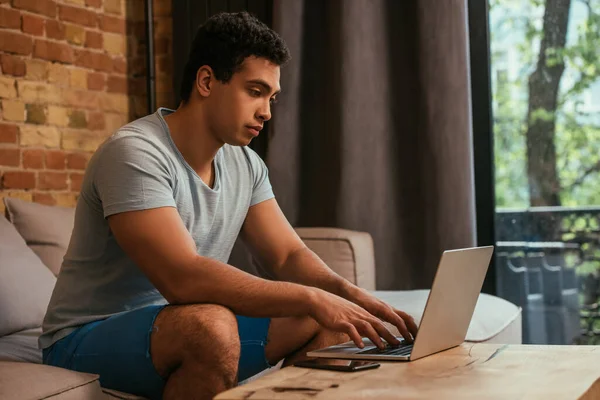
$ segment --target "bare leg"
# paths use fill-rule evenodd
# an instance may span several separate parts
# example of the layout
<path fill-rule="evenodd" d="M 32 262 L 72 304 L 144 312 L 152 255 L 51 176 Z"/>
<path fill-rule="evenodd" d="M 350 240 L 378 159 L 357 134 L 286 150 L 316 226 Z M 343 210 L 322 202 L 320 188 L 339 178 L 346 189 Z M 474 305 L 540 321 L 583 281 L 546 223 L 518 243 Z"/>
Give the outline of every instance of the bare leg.
<path fill-rule="evenodd" d="M 265 350 L 266 356 L 270 363 L 274 364 L 285 358 L 283 366 L 289 366 L 296 362 L 307 358 L 305 354 L 309 351 L 349 341 L 349 337 L 345 334 L 335 332 L 323 329 L 316 321 L 309 317 L 291 317 L 289 318 L 276 318 L 272 319 L 268 335 L 269 339 Z"/>
<path fill-rule="evenodd" d="M 167 306 L 158 315 L 155 321 L 151 338 L 151 349 L 152 361 L 160 375 L 168 379 L 163 394 L 164 400 L 177 399 L 212 399 L 215 395 L 236 385 L 238 363 L 240 355 L 240 344 L 235 315 L 229 310 L 221 306 L 206 304 Z"/>

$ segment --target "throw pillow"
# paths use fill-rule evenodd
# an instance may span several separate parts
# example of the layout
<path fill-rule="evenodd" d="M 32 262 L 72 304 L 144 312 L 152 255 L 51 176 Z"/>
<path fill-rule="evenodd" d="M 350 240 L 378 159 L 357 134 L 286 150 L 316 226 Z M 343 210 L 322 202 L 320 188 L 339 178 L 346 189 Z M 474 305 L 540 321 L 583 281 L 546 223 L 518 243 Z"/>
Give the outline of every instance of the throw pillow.
<path fill-rule="evenodd" d="M 56 276 L 59 271 L 68 246 L 74 223 L 75 208 L 52 206 L 29 202 L 15 198 L 4 198 L 8 217 L 29 246 L 38 256 L 42 261 Z"/>
<path fill-rule="evenodd" d="M 28 246 L 12 224 L 0 215 L 0 337 L 9 334 L 31 328 L 39 327 L 43 320 L 56 280 L 55 276 L 46 268 L 37 256 Z"/>

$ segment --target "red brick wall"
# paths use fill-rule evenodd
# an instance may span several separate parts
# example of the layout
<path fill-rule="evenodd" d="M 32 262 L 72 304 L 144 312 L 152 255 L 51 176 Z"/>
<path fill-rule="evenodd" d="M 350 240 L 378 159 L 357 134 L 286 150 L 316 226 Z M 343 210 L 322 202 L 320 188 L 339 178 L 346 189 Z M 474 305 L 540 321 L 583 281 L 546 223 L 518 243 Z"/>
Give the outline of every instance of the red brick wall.
<path fill-rule="evenodd" d="M 84 170 L 92 153 L 104 139 L 125 123 L 147 113 L 146 106 L 144 0 L 0 0 L 0 198 L 10 196 L 47 204 L 74 206 L 79 192 Z M 171 39 L 171 0 L 154 0 L 155 55 L 158 106 L 173 107 Z M 0 212 L 5 207 L 0 201 Z"/>

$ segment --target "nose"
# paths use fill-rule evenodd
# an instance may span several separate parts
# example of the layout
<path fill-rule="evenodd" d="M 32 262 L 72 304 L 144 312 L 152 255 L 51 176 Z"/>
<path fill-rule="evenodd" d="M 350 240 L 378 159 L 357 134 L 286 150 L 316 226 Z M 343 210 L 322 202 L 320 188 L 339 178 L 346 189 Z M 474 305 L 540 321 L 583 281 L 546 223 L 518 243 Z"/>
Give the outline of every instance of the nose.
<path fill-rule="evenodd" d="M 263 121 L 267 121 L 271 119 L 270 102 L 267 101 L 266 104 L 261 107 L 257 112 L 257 118 Z"/>

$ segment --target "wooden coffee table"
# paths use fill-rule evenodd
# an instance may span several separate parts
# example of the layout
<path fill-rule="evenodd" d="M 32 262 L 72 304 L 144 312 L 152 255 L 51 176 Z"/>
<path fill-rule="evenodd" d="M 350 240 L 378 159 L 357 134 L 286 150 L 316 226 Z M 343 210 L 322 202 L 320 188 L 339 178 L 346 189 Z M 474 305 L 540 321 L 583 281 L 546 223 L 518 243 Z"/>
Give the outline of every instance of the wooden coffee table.
<path fill-rule="evenodd" d="M 250 400 L 263 399 L 445 399 L 449 398 L 472 399 L 600 399 L 600 346 L 552 346 L 481 344 L 465 343 L 461 346 L 412 362 L 381 362 L 381 368 L 350 373 L 292 367 L 285 368 L 249 383 L 220 394 L 215 398 L 219 400 L 240 399 Z"/>

